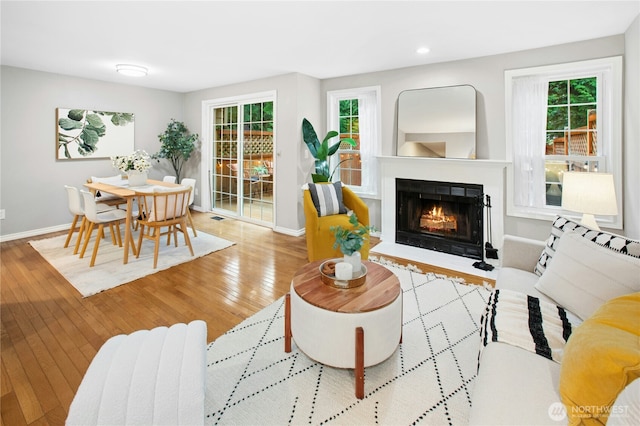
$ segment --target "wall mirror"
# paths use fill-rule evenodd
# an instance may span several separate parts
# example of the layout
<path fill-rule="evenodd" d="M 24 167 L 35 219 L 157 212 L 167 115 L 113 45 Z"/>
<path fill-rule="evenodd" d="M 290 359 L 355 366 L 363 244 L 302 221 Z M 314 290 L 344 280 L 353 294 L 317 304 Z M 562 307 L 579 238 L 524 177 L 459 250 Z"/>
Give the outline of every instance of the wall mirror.
<path fill-rule="evenodd" d="M 476 91 L 474 87 L 469 85 L 443 87 L 407 90 L 400 93 L 398 98 L 397 121 L 398 128 L 396 156 L 476 159 Z"/>

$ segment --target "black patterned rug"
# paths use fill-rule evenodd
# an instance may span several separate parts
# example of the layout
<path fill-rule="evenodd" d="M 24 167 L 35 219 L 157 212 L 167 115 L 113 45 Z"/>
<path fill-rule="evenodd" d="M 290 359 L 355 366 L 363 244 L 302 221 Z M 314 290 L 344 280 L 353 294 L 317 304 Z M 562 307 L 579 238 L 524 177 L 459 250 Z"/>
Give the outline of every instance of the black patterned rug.
<path fill-rule="evenodd" d="M 365 398 L 359 401 L 354 394 L 354 370 L 337 369 L 315 362 L 299 351 L 293 342 L 291 353 L 284 353 L 284 301 L 283 297 L 238 325 L 210 344 L 207 349 L 207 383 L 205 409 L 205 424 L 262 425 L 310 424 L 342 424 L 346 425 L 403 424 L 456 425 L 467 424 L 477 367 L 480 319 L 490 292 L 481 286 L 463 284 L 460 280 L 398 267 L 387 265 L 399 278 L 404 293 L 403 341 L 392 356 L 380 364 L 365 369 Z"/>

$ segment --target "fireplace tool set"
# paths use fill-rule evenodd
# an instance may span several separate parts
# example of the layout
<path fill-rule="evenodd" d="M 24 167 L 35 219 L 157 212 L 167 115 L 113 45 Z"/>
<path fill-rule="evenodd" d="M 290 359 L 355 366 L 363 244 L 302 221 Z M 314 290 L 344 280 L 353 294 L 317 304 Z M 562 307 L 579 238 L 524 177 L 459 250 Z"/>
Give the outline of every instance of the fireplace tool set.
<path fill-rule="evenodd" d="M 484 205 L 487 209 L 487 236 L 488 240 L 485 244 L 485 259 L 498 259 L 498 250 L 492 246 L 491 213 L 491 199 L 489 195 L 486 195 L 486 202 Z M 486 271 L 490 271 L 494 269 L 494 265 L 488 264 L 483 260 L 474 263 L 473 266 Z"/>

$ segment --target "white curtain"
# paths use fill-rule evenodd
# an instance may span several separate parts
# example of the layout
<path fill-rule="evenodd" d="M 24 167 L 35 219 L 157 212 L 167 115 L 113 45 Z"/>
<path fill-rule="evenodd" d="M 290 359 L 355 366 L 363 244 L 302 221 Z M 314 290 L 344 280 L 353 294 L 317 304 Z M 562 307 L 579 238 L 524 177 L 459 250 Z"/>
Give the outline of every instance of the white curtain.
<path fill-rule="evenodd" d="M 362 163 L 361 184 L 361 191 L 364 193 L 376 193 L 377 188 L 378 170 L 377 158 L 379 146 L 378 115 L 378 102 L 375 89 L 359 95 L 359 122 L 360 150 Z"/>
<path fill-rule="evenodd" d="M 545 145 L 546 113 L 548 89 L 548 79 L 538 76 L 528 76 L 514 79 L 512 89 L 512 110 L 514 186 L 514 205 L 525 207 L 541 207 L 545 205 Z"/>

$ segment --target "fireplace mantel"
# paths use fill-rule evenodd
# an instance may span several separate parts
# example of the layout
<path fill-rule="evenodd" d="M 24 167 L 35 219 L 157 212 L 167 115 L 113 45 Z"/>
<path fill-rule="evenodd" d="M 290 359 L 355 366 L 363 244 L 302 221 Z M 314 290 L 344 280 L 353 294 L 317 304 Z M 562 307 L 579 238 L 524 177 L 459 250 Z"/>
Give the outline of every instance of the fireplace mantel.
<path fill-rule="evenodd" d="M 381 176 L 381 240 L 386 243 L 394 243 L 395 239 L 396 178 L 479 184 L 483 186 L 483 192 L 491 197 L 492 209 L 492 243 L 494 247 L 501 249 L 504 228 L 505 194 L 504 190 L 506 171 L 509 162 L 497 160 L 426 158 L 413 157 L 379 156 Z M 430 250 L 425 250 L 425 263 L 429 263 Z M 484 241 L 489 241 L 485 227 Z"/>

